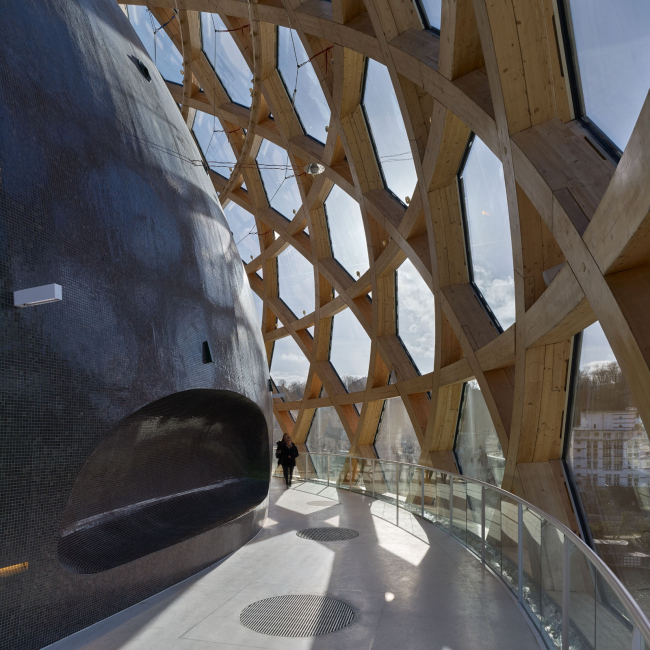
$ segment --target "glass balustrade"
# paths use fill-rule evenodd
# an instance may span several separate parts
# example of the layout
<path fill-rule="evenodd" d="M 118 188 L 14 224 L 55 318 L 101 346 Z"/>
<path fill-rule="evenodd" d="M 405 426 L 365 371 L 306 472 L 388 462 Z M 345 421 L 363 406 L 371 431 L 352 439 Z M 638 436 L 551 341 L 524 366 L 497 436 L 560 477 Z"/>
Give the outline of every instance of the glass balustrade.
<path fill-rule="evenodd" d="M 547 647 L 565 650 L 623 649 L 650 650 L 650 624 L 634 599 L 606 565 L 583 541 L 562 524 L 523 500 L 492 485 L 470 478 L 410 463 L 332 454 L 304 452 L 299 459 L 299 473 L 304 480 L 332 488 L 345 489 L 373 498 L 372 514 L 411 531 L 415 529 L 413 515 L 419 516 L 451 535 L 469 550 L 506 584 L 531 620 Z"/>

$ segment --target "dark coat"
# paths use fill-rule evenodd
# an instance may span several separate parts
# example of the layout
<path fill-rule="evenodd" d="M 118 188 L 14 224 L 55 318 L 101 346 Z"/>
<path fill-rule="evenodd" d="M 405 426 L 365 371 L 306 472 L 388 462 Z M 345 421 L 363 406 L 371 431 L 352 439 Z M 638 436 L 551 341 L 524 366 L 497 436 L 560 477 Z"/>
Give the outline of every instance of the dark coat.
<path fill-rule="evenodd" d="M 276 454 L 276 458 L 278 458 L 278 464 L 289 467 L 295 467 L 296 465 L 295 459 L 299 456 L 298 449 L 294 443 L 290 449 L 283 440 L 282 440 L 277 443 Z"/>

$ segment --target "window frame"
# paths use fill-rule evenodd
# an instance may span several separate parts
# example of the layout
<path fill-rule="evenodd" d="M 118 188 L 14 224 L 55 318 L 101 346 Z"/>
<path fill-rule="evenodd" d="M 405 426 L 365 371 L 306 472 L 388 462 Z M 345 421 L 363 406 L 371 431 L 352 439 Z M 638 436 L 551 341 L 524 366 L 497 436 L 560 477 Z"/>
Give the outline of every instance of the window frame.
<path fill-rule="evenodd" d="M 199 16 L 200 22 L 199 26 L 201 49 L 201 51 L 205 56 L 212 70 L 231 103 L 249 110 L 252 108 L 252 94 L 251 97 L 251 102 L 248 107 L 235 101 L 234 101 L 228 89 L 220 76 L 217 72 L 212 61 L 211 61 L 208 53 L 204 46 L 202 17 L 203 13 L 212 14 L 215 12 L 206 12 L 200 11 Z M 248 66 L 244 58 L 244 61 L 252 77 L 254 74 Z M 233 37 L 233 41 L 238 51 L 239 49 Z M 217 39 L 215 32 L 215 44 Z M 240 53 L 243 59 L 243 54 Z"/>
<path fill-rule="evenodd" d="M 365 106 L 365 100 L 367 79 L 370 57 L 365 56 L 364 71 L 362 76 L 360 104 L 365 123 L 374 154 L 376 163 L 378 167 L 382 181 L 383 189 L 389 193 L 389 195 L 395 199 L 401 207 L 408 209 L 408 205 L 393 192 L 388 186 L 381 161 L 379 156 L 375 139 Z"/>
<path fill-rule="evenodd" d="M 292 100 L 292 96 L 287 86 L 283 75 L 279 66 L 279 33 L 280 25 L 275 25 L 275 68 L 286 93 L 294 113 L 296 116 L 302 131 L 302 135 L 307 137 L 322 146 L 326 145 L 327 136 L 323 142 L 319 140 L 307 132 L 302 119 L 296 107 L 295 100 Z M 309 62 L 313 70 L 313 65 L 310 60 Z M 291 26 L 286 28 L 287 29 L 292 30 Z M 330 112 L 330 125 L 331 123 L 331 110 Z M 314 70 L 317 80 L 319 79 Z M 289 137 L 293 137 L 292 133 Z M 326 0 L 330 2 L 332 0 Z"/>
<path fill-rule="evenodd" d="M 586 114 L 583 95 L 578 57 L 571 15 L 570 0 L 556 0 L 560 35 L 557 34 L 558 27 L 553 20 L 556 42 L 561 34 L 567 70 L 565 71 L 561 56 L 559 63 L 562 74 L 567 73 L 570 91 L 570 98 L 575 118 L 595 140 L 598 145 L 616 165 L 620 160 L 623 152 L 617 146 Z M 558 41 L 558 52 L 561 47 Z"/>
<path fill-rule="evenodd" d="M 474 279 L 468 218 L 466 200 L 466 195 L 463 178 L 463 173 L 475 139 L 476 135 L 473 131 L 468 140 L 456 177 L 460 203 L 462 228 L 469 282 L 472 287 L 477 298 L 486 311 L 493 325 L 499 334 L 505 331 Z"/>
<path fill-rule="evenodd" d="M 415 5 L 421 21 L 423 25 L 423 29 L 432 33 L 440 39 L 440 29 L 435 27 L 430 24 L 426 11 L 421 1 L 422 0 L 413 0 Z"/>

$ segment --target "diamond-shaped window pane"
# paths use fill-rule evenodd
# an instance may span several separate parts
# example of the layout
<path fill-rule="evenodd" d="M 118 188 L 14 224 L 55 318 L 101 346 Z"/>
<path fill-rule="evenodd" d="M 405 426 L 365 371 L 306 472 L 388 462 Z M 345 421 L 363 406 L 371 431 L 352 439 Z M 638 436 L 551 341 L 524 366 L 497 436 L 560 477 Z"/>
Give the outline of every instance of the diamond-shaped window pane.
<path fill-rule="evenodd" d="M 128 6 L 128 16 L 130 21 L 148 53 L 164 79 L 170 82 L 179 84 L 183 84 L 183 76 L 180 72 L 183 68 L 182 56 L 169 37 L 148 9 L 142 6 L 132 6 Z"/>
<path fill-rule="evenodd" d="M 358 202 L 351 197 L 339 187 L 335 185 L 324 202 L 333 256 L 350 275 L 356 279 L 365 273 L 369 267 L 368 251 L 361 211 Z"/>
<path fill-rule="evenodd" d="M 260 248 L 255 221 L 253 215 L 238 205 L 231 201 L 224 210 L 224 213 L 234 238 L 237 248 L 244 263 L 248 263 L 260 254 Z"/>
<path fill-rule="evenodd" d="M 268 140 L 264 140 L 259 150 L 256 160 L 268 201 L 272 208 L 288 219 L 293 219 L 294 211 L 298 211 L 301 205 L 301 197 L 290 160 L 286 151 Z"/>
<path fill-rule="evenodd" d="M 330 118 L 330 111 L 316 74 L 297 33 L 293 30 L 280 26 L 278 30 L 278 69 L 288 94 L 295 102 L 295 110 L 306 133 L 323 144 L 326 139 L 326 128 L 329 124 Z M 320 55 L 331 57 L 331 50 Z M 304 64 L 299 69 L 298 64 Z"/>
<path fill-rule="evenodd" d="M 465 384 L 462 404 L 454 448 L 462 474 L 497 486 L 501 485 L 505 468 L 505 460 L 501 445 L 490 415 L 484 398 L 476 379 Z"/>
<path fill-rule="evenodd" d="M 411 198 L 417 182 L 417 176 L 414 164 L 409 140 L 388 70 L 384 65 L 368 58 L 362 103 L 386 185 L 401 202 L 405 202 L 407 197 Z"/>
<path fill-rule="evenodd" d="M 220 123 L 216 118 L 197 110 L 192 130 L 209 167 L 214 171 L 225 178 L 229 178 L 231 173 L 229 169 L 234 168 L 237 159 L 229 140 Z"/>
<path fill-rule="evenodd" d="M 218 14 L 201 12 L 201 28 L 203 49 L 215 72 L 232 101 L 246 107 L 250 106 L 252 97 L 249 90 L 252 86 L 252 74 L 231 33 L 228 33 L 225 25 Z"/>
<path fill-rule="evenodd" d="M 279 296 L 298 318 L 313 311 L 315 307 L 314 272 L 312 265 L 299 253 L 293 247 L 289 246 L 277 258 L 278 270 Z"/>
<path fill-rule="evenodd" d="M 349 392 L 364 391 L 367 379 L 371 346 L 371 341 L 364 329 L 350 309 L 346 309 L 335 316 L 333 320 L 330 359 L 331 363 Z"/>
<path fill-rule="evenodd" d="M 274 345 L 270 374 L 280 393 L 285 393 L 284 401 L 293 401 L 303 399 L 309 368 L 309 362 L 295 341 L 290 335 L 276 341 Z"/>
<path fill-rule="evenodd" d="M 374 443 L 378 458 L 418 464 L 421 448 L 407 411 L 401 398 L 397 397 L 385 400 L 381 418 Z"/>
<path fill-rule="evenodd" d="M 515 297 L 512 247 L 506 191 L 502 163 L 478 137 L 473 137 L 465 164 L 460 175 L 460 181 L 463 192 L 466 222 L 466 233 L 472 281 L 492 311 L 498 323 L 505 331 L 515 320 Z"/>
<path fill-rule="evenodd" d="M 434 367 L 435 339 L 435 302 L 433 294 L 412 263 L 407 259 L 399 268 L 397 272 L 397 296 L 398 334 L 412 359 L 421 374 L 432 372 Z"/>

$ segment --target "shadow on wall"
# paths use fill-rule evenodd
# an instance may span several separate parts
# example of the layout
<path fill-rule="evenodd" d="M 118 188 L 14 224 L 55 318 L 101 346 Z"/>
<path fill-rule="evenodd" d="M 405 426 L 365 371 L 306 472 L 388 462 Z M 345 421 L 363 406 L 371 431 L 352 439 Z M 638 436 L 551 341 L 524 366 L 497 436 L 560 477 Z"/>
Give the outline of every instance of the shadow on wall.
<path fill-rule="evenodd" d="M 264 414 L 253 401 L 235 392 L 222 390 L 194 389 L 173 394 L 152 403 L 123 419 L 94 451 L 77 477 L 64 514 L 58 545 L 58 558 L 63 567 L 74 573 L 90 574 L 108 570 L 208 531 L 246 513 L 262 502 L 268 493 L 269 479 L 269 454 L 267 426 Z"/>

